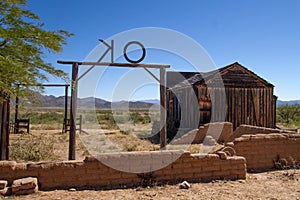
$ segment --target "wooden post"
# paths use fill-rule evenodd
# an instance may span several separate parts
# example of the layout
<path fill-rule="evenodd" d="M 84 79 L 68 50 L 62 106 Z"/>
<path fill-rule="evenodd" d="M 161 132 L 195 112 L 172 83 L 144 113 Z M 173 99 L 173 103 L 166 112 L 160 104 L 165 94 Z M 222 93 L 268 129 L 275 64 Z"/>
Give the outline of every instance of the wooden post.
<path fill-rule="evenodd" d="M 68 132 L 66 131 L 67 129 L 67 118 L 68 114 L 67 116 L 68 102 L 68 85 L 65 85 L 65 101 L 64 116 L 64 132 Z"/>
<path fill-rule="evenodd" d="M 7 107 L 7 128 L 6 143 L 6 160 L 9 160 L 9 142 L 10 126 L 10 97 L 8 98 Z"/>
<path fill-rule="evenodd" d="M 160 103 L 161 107 L 160 112 L 160 149 L 165 149 L 166 147 L 167 134 L 166 127 L 166 90 L 165 73 L 165 68 L 161 67 L 160 70 Z"/>
<path fill-rule="evenodd" d="M 79 120 L 79 132 L 81 135 L 82 131 L 82 115 L 80 115 Z"/>
<path fill-rule="evenodd" d="M 273 115 L 273 127 L 276 128 L 276 121 L 277 109 L 276 105 L 277 103 L 277 99 L 278 97 L 274 95 L 273 98 L 273 109 L 272 107 L 273 111 L 272 109 Z M 273 95 L 273 90 L 272 93 Z"/>
<path fill-rule="evenodd" d="M 0 135 L 0 160 L 8 160 L 9 156 L 8 145 L 9 145 L 8 140 L 9 142 L 9 105 L 10 107 L 9 101 L 9 97 L 7 100 L 4 94 L 3 98 L 5 98 L 5 100 L 4 101 L 0 103 L 0 110 L 1 118 L 0 116 L 1 122 L 0 120 L 1 125 L 0 126 L 1 130 Z"/>
<path fill-rule="evenodd" d="M 75 160 L 75 156 L 76 140 L 76 119 L 77 101 L 77 90 L 78 84 L 77 86 L 78 68 L 78 63 L 73 63 L 72 68 L 72 76 L 71 95 L 71 99 L 70 118 L 70 126 L 69 145 L 69 160 Z"/>
<path fill-rule="evenodd" d="M 14 133 L 18 133 L 19 130 L 17 130 L 17 126 L 16 125 L 18 118 L 19 101 L 18 94 L 19 96 L 19 89 L 20 85 L 18 83 L 17 88 L 16 96 L 15 105 L 15 120 Z"/>

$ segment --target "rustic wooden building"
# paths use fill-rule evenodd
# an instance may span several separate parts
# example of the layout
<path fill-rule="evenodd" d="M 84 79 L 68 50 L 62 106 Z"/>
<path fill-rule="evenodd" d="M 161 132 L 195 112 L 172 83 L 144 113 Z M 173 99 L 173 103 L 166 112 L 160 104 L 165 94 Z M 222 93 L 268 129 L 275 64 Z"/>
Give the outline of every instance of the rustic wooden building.
<path fill-rule="evenodd" d="M 245 124 L 272 128 L 276 126 L 276 103 L 277 97 L 273 95 L 274 86 L 248 69 L 236 62 L 232 64 L 214 71 L 204 73 L 192 72 L 167 72 L 167 117 L 168 121 L 174 124 L 178 127 L 185 128 L 196 128 L 200 125 L 211 122 L 229 121 L 233 123 L 234 129 L 240 125 Z"/>

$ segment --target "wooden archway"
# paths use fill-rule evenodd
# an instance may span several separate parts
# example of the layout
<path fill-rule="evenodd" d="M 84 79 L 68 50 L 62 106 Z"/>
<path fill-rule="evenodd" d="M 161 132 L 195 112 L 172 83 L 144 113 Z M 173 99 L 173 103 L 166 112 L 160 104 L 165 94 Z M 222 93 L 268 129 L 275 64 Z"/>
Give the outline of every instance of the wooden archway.
<path fill-rule="evenodd" d="M 76 121 L 75 123 L 76 118 L 77 98 L 78 98 L 77 94 L 78 84 L 79 79 L 85 75 L 93 68 L 97 66 L 117 67 L 136 68 L 142 68 L 146 70 L 153 78 L 159 82 L 160 86 L 160 102 L 161 106 L 160 115 L 160 148 L 165 149 L 167 140 L 166 133 L 166 74 L 166 68 L 170 68 L 170 65 L 150 64 L 128 63 L 118 63 L 96 62 L 89 62 L 67 61 L 58 61 L 59 64 L 72 65 L 72 81 L 71 94 L 70 117 L 70 125 L 69 148 L 69 160 L 75 160 L 76 135 Z M 78 68 L 82 65 L 92 66 L 78 78 Z M 160 77 L 158 78 L 147 68 L 153 68 L 160 69 Z"/>

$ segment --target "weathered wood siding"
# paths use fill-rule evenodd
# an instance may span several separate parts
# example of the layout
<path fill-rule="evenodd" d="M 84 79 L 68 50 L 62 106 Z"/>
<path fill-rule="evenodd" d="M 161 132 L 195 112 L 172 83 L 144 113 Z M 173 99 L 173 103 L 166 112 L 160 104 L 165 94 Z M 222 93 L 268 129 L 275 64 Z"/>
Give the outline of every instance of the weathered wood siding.
<path fill-rule="evenodd" d="M 202 99 L 209 100 L 211 101 L 210 122 L 216 122 L 227 121 L 232 122 L 234 130 L 240 125 L 243 124 L 273 128 L 276 126 L 276 99 L 273 95 L 273 88 L 208 88 L 202 86 L 198 88 L 198 102 Z M 177 99 L 173 100 L 172 113 L 168 112 L 168 116 L 175 120 L 180 121 L 181 127 L 186 128 L 195 128 L 196 120 L 199 120 L 199 124 L 203 124 L 206 123 L 198 103 L 191 97 L 193 94 L 191 89 L 178 90 L 176 95 Z M 172 99 L 175 95 L 168 96 Z M 178 100 L 180 106 L 176 105 Z"/>
<path fill-rule="evenodd" d="M 168 91 L 167 96 L 167 119 L 171 120 L 172 121 L 176 124 L 180 125 L 181 128 L 186 128 L 193 129 L 198 128 L 199 122 L 199 111 L 198 100 L 196 92 L 194 88 L 190 87 L 183 90 L 175 91 Z"/>
<path fill-rule="evenodd" d="M 243 124 L 273 128 L 276 126 L 276 98 L 273 94 L 273 90 L 274 86 L 244 67 L 238 63 L 234 63 L 223 68 L 219 69 L 218 73 L 212 72 L 199 76 L 195 75 L 183 82 L 178 86 L 169 91 L 169 98 L 168 103 L 172 102 L 172 112 L 168 112 L 168 117 L 181 122 L 181 127 L 189 128 L 189 125 L 196 124 L 195 120 L 199 117 L 199 125 L 207 123 L 207 115 L 210 114 L 210 122 L 221 122 L 228 121 L 233 123 L 233 128 L 236 129 L 239 125 Z M 198 99 L 196 100 L 191 100 L 191 93 L 194 89 Z M 187 83 L 194 85 L 192 90 L 191 87 L 186 87 Z M 172 92 L 176 93 L 177 99 L 173 99 Z M 205 104 L 209 105 L 210 100 L 211 109 L 203 106 Z M 180 106 L 178 106 L 177 100 L 179 101 Z M 173 117 L 169 115 L 173 113 Z"/>
<path fill-rule="evenodd" d="M 273 92 L 273 88 L 225 88 L 226 92 L 227 106 L 227 110 L 226 121 L 232 122 L 235 130 L 239 125 L 243 124 L 273 128 L 274 128 L 276 123 L 275 119 L 276 115 L 276 101 L 274 101 Z"/>

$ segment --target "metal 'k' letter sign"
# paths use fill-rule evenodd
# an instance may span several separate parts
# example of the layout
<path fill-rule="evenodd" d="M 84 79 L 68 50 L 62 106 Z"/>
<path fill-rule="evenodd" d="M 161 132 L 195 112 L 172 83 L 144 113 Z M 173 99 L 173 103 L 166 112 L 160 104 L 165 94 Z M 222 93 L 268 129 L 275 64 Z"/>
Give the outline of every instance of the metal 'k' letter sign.
<path fill-rule="evenodd" d="M 131 41 L 126 44 L 123 49 L 124 58 L 130 63 L 139 63 L 144 60 L 144 59 L 146 55 L 146 50 L 143 44 L 137 41 Z M 129 58 L 127 54 L 127 50 L 130 45 L 138 45 L 142 50 L 142 54 L 140 58 L 136 60 L 133 60 Z M 103 40 L 101 39 L 98 40 L 103 43 L 107 48 L 107 49 L 101 57 L 101 58 L 105 57 L 108 52 L 111 51 L 111 63 L 114 63 L 114 40 L 111 40 L 111 44 L 110 45 Z"/>

